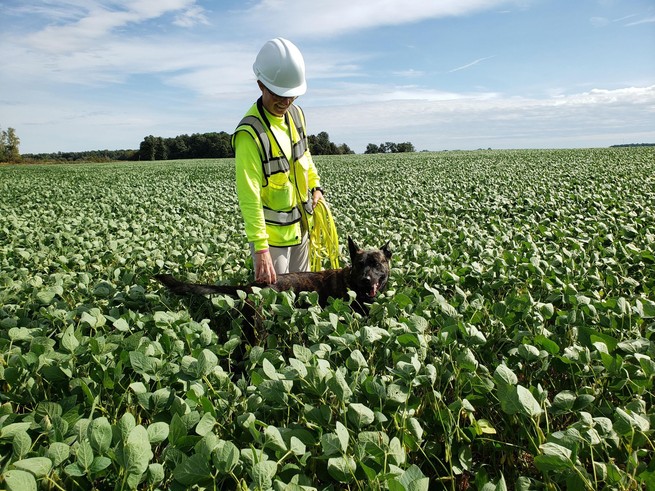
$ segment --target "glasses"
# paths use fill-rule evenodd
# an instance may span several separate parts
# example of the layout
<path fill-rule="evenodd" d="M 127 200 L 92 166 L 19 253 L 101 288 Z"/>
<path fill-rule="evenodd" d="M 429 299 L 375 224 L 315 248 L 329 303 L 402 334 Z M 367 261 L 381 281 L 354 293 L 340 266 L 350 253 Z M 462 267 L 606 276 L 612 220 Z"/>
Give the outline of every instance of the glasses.
<path fill-rule="evenodd" d="M 292 102 L 296 100 L 298 96 L 293 96 L 289 97 L 283 96 L 278 95 L 273 92 L 264 85 L 264 86 L 266 90 L 273 98 L 279 102 L 283 102 L 290 101 Z"/>

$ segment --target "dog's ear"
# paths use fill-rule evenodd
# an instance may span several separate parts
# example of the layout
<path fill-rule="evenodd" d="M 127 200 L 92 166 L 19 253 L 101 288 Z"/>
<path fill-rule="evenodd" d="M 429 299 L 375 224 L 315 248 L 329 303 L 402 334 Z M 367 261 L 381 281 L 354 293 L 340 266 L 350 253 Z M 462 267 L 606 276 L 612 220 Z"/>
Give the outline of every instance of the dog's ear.
<path fill-rule="evenodd" d="M 348 238 L 348 242 L 349 252 L 351 260 L 351 262 L 356 255 L 359 250 L 359 248 L 355 243 L 349 235 Z"/>
<path fill-rule="evenodd" d="M 382 246 L 381 250 L 384 254 L 388 261 L 392 256 L 392 252 L 389 248 L 389 245 L 390 241 L 389 241 L 383 246 Z"/>

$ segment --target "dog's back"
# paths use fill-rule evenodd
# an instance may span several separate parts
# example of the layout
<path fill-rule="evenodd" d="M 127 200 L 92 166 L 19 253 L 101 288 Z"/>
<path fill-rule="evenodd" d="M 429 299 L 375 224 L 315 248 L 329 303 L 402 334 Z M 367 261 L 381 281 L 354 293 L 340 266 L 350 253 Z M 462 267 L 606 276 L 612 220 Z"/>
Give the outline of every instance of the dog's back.
<path fill-rule="evenodd" d="M 388 280 L 391 254 L 387 244 L 380 249 L 374 250 L 363 250 L 357 247 L 349 236 L 348 241 L 351 262 L 351 266 L 340 269 L 334 269 L 317 272 L 300 272 L 277 275 L 277 281 L 273 284 L 253 283 L 241 286 L 189 283 L 181 281 L 169 274 L 159 274 L 154 277 L 174 293 L 181 295 L 195 294 L 200 295 L 216 294 L 237 295 L 238 291 L 252 293 L 253 287 L 266 288 L 272 288 L 278 291 L 284 291 L 291 290 L 297 293 L 304 291 L 314 291 L 318 293 L 320 305 L 325 306 L 329 297 L 348 299 L 348 290 L 354 290 L 359 304 L 372 302 L 375 296 L 385 288 Z"/>

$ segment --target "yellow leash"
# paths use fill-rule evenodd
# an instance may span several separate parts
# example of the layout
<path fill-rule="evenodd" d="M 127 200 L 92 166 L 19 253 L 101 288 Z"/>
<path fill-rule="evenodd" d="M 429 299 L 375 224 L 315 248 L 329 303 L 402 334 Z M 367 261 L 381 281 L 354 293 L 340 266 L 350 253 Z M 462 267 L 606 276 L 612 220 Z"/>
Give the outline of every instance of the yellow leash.
<path fill-rule="evenodd" d="M 324 199 L 320 199 L 317 203 L 313 213 L 314 223 L 313 228 L 310 234 L 309 254 L 310 270 L 316 272 L 324 269 L 324 260 L 329 259 L 331 269 L 336 269 L 340 268 L 339 261 L 339 251 L 338 236 L 335 224 L 332 215 L 328 206 Z"/>

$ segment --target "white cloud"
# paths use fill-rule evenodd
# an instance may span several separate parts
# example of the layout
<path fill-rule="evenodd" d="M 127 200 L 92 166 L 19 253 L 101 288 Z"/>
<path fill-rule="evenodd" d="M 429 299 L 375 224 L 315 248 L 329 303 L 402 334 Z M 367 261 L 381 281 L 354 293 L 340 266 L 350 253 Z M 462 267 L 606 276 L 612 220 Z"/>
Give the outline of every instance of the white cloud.
<path fill-rule="evenodd" d="M 633 22 L 627 24 L 625 25 L 629 27 L 648 23 L 655 23 L 655 16 L 647 18 L 646 18 Z"/>
<path fill-rule="evenodd" d="M 459 67 L 453 69 L 448 72 L 451 73 L 463 70 L 469 68 L 489 59 L 494 58 L 494 56 L 489 56 L 481 58 L 474 60 L 474 61 Z"/>
<path fill-rule="evenodd" d="M 60 21 L 49 25 L 43 29 L 25 37 L 28 45 L 43 52 L 53 54 L 69 53 L 74 50 L 83 50 L 88 47 L 90 42 L 99 42 L 118 29 L 131 24 L 137 24 L 151 19 L 155 19 L 165 14 L 183 11 L 182 15 L 189 12 L 193 12 L 195 0 L 123 0 L 109 3 L 93 1 L 89 2 L 59 4 L 55 17 Z M 202 11 L 196 11 L 196 17 L 202 15 Z"/>
<path fill-rule="evenodd" d="M 280 1 L 276 0 L 263 0 L 248 10 L 246 17 L 252 25 L 263 26 L 279 26 L 289 25 L 293 27 L 292 33 L 297 36 L 331 36 L 346 32 L 381 26 L 399 25 L 434 18 L 463 15 L 500 6 L 510 3 L 521 3 L 520 1 L 504 0 L 417 0 L 410 2 L 403 0 L 316 0 L 310 3 L 303 0 Z"/>
<path fill-rule="evenodd" d="M 175 20 L 173 23 L 181 27 L 189 28 L 199 24 L 209 25 L 209 21 L 207 17 L 203 8 L 197 5 L 192 7 L 180 14 L 176 16 Z"/>

